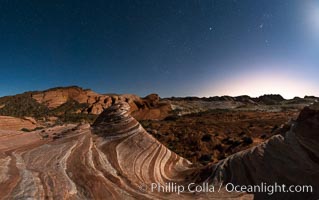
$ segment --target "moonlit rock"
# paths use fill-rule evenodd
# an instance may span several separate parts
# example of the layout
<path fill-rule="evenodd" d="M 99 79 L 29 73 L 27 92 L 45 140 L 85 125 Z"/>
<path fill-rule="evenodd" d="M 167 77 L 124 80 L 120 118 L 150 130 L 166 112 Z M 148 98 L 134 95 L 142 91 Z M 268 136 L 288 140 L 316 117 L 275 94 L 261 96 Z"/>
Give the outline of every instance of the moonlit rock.
<path fill-rule="evenodd" d="M 129 103 L 120 102 L 103 111 L 92 126 L 84 125 L 77 126 L 73 125 L 55 127 L 50 130 L 60 136 L 55 139 L 41 140 L 36 138 L 18 146 L 10 143 L 10 137 L 4 147 L 0 145 L 0 196 L 5 199 L 131 199 L 254 199 L 263 199 L 265 194 L 252 194 L 232 192 L 227 192 L 224 187 L 226 183 L 246 185 L 252 185 L 264 182 L 271 184 L 275 182 L 290 184 L 310 184 L 314 186 L 314 193 L 301 194 L 297 193 L 286 193 L 267 196 L 267 199 L 313 199 L 318 193 L 318 163 L 319 147 L 318 143 L 319 115 L 317 108 L 308 108 L 304 109 L 292 129 L 285 136 L 277 135 L 260 145 L 233 155 L 217 163 L 202 167 L 197 167 L 168 149 L 149 134 L 144 129 L 131 115 Z M 149 189 L 153 183 L 160 185 L 181 186 L 187 187 L 191 182 L 204 186 L 210 184 L 216 186 L 215 192 L 183 192 L 179 194 L 175 191 L 165 192 Z M 221 184 L 220 192 L 216 191 Z M 29 137 L 25 134 L 19 137 Z"/>

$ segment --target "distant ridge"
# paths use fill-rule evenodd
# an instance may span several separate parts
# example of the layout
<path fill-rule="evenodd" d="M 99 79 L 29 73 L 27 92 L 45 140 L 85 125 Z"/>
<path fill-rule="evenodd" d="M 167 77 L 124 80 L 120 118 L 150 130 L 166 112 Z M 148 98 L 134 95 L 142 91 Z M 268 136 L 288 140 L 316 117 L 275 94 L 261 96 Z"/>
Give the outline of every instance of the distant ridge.
<path fill-rule="evenodd" d="M 151 94 L 143 98 L 133 94 L 119 94 L 113 93 L 103 94 L 99 94 L 89 89 L 84 89 L 78 86 L 69 86 L 65 87 L 56 87 L 41 91 L 31 91 L 11 96 L 0 97 L 0 116 L 8 116 L 21 118 L 28 117 L 32 117 L 37 120 L 48 121 L 53 121 L 57 123 L 72 122 L 80 122 L 82 121 L 93 122 L 97 116 L 109 107 L 119 102 L 127 102 L 130 106 L 132 114 L 137 120 L 146 120 L 163 119 L 172 114 L 182 114 L 205 111 L 206 110 L 220 108 L 233 108 L 259 106 L 286 105 L 286 107 L 296 104 L 303 104 L 298 107 L 301 108 L 319 100 L 319 98 L 312 96 L 307 96 L 304 98 L 296 98 L 289 100 L 284 99 L 280 94 L 271 94 L 265 95 L 255 98 L 245 95 L 233 97 L 229 96 L 199 97 L 181 97 L 161 98 L 156 94 Z M 176 105 L 183 101 L 198 104 L 195 106 Z M 213 105 L 203 104 L 199 102 L 213 103 Z"/>

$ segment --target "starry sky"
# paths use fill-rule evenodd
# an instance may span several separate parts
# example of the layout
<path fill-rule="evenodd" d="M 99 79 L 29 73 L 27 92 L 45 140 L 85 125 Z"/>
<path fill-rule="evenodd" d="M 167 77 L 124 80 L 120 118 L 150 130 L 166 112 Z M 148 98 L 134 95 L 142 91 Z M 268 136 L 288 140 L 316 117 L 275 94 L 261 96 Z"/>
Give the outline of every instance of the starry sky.
<path fill-rule="evenodd" d="M 84 88 L 90 88 L 100 93 L 133 93 L 142 96 L 152 93 L 158 93 L 161 97 L 180 96 L 250 95 L 255 97 L 264 94 L 281 94 L 288 99 L 295 96 L 314 95 L 319 96 L 319 2 L 314 0 L 193 0 L 88 0 L 0 0 L 0 96 L 9 95 L 32 90 L 42 90 L 58 86 L 78 85 Z"/>

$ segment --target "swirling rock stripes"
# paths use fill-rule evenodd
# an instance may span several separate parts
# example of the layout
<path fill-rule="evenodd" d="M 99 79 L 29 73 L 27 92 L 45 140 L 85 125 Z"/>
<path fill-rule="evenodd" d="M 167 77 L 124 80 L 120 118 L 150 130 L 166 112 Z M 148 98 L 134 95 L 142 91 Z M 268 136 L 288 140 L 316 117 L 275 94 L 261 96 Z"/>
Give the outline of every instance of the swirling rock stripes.
<path fill-rule="evenodd" d="M 150 191 L 149 185 L 154 182 L 164 185 L 170 182 L 185 185 L 196 179 L 199 169 L 194 167 L 189 161 L 179 156 L 165 147 L 149 134 L 142 127 L 129 113 L 130 108 L 127 103 L 119 103 L 109 108 L 102 113 L 91 127 L 87 125 L 76 126 L 71 124 L 54 129 L 57 133 L 64 133 L 58 138 L 45 140 L 33 133 L 33 139 L 24 145 L 5 147 L 0 150 L 0 194 L 2 199 L 112 199 L 206 199 L 210 198 L 239 199 L 251 199 L 252 195 L 237 193 L 228 193 L 223 190 L 219 193 L 183 193 L 179 195 L 177 193 Z M 21 134 L 22 139 L 29 136 L 26 134 Z"/>

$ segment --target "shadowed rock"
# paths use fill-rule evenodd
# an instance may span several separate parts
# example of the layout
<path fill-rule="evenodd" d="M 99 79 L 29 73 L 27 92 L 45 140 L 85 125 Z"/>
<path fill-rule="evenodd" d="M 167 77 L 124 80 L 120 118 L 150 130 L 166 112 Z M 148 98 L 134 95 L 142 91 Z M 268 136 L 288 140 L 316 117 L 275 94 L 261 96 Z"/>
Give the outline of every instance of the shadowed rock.
<path fill-rule="evenodd" d="M 255 199 L 289 199 L 293 200 L 298 199 L 302 200 L 307 199 L 317 199 L 319 195 L 319 111 L 318 106 L 307 107 L 301 112 L 299 117 L 290 130 L 284 136 L 276 135 L 271 138 L 266 142 L 258 146 L 252 148 L 248 150 L 237 153 L 229 157 L 215 165 L 211 165 L 199 171 L 197 175 L 198 179 L 197 182 L 207 181 L 208 182 L 218 183 L 222 182 L 225 184 L 229 182 L 240 185 L 254 185 L 264 183 L 268 185 L 285 184 L 287 188 L 292 185 L 311 185 L 313 188 L 313 192 L 287 192 L 285 193 L 281 192 L 275 193 L 270 196 L 265 193 L 255 193 Z"/>

